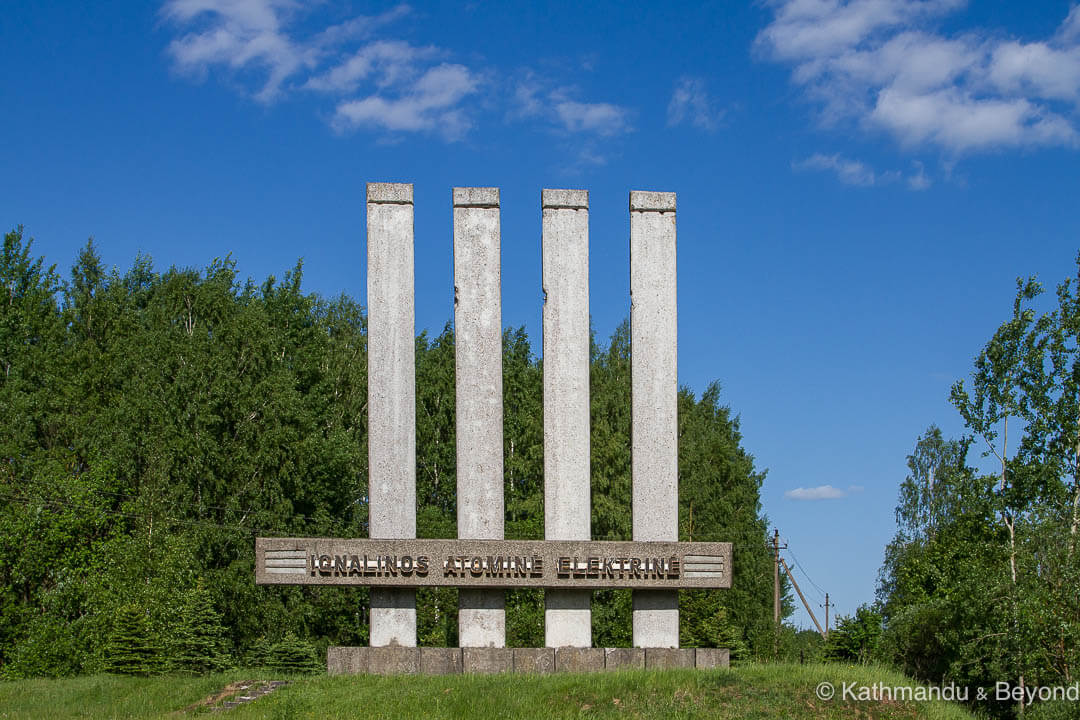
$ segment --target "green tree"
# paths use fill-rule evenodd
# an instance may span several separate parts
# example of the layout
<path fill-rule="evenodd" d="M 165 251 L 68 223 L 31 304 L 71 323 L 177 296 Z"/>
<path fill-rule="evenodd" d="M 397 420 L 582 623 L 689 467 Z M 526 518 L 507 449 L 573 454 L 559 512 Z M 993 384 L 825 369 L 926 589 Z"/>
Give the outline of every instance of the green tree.
<path fill-rule="evenodd" d="M 1042 363 L 1043 353 L 1039 337 L 1042 324 L 1030 304 L 1042 291 L 1040 284 L 1032 278 L 1017 281 L 1017 293 L 1014 299 L 1012 317 L 1001 325 L 976 359 L 970 387 L 960 380 L 952 387 L 951 398 L 971 432 L 985 444 L 985 454 L 995 457 L 1000 467 L 995 496 L 998 516 L 1007 533 L 1009 561 L 1008 565 L 1010 629 L 1008 635 L 1009 652 L 1012 657 L 1010 677 L 1016 677 L 1021 688 L 1025 686 L 1025 660 L 1022 646 L 1019 589 L 1022 572 L 1018 539 L 1018 523 L 1023 523 L 1035 499 L 1030 474 L 1017 467 L 1019 458 L 1009 455 L 1009 426 L 1012 421 L 1014 433 L 1021 432 L 1025 421 L 1031 421 L 1030 407 L 1027 402 L 1026 383 L 1031 369 Z"/>
<path fill-rule="evenodd" d="M 170 667 L 174 669 L 197 674 L 221 670 L 229 665 L 230 659 L 220 613 L 215 610 L 211 596 L 201 580 L 185 594 L 178 625 L 170 644 Z"/>
<path fill-rule="evenodd" d="M 912 472 L 902 486 L 897 513 L 899 532 L 887 549 L 878 592 L 886 627 L 882 651 L 920 677 L 985 686 L 1003 678 L 1015 678 L 1019 686 L 1071 683 L 1080 659 L 1080 603 L 1074 590 L 1080 580 L 1076 541 L 1080 517 L 1080 315 L 1076 277 L 1058 285 L 1056 307 L 1040 313 L 1042 286 L 1033 278 L 1018 280 L 1011 315 L 978 353 L 970 379 L 954 384 L 951 397 L 971 435 L 966 439 L 945 441 L 935 427 L 922 436 L 908 464 Z M 965 454 L 970 443 L 995 460 L 996 473 L 984 477 L 966 465 Z M 1003 716 L 1024 711 L 1021 706 L 1003 707 L 990 705 L 984 709 Z"/>
<path fill-rule="evenodd" d="M 879 612 L 864 604 L 857 609 L 854 616 L 838 616 L 835 628 L 831 629 L 825 644 L 824 654 L 827 659 L 844 662 L 868 663 L 875 658 L 882 633 L 882 618 Z"/>
<path fill-rule="evenodd" d="M 94 672 L 109 668 L 115 640 L 135 647 L 144 630 L 151 645 L 167 647 L 192 671 L 216 666 L 223 646 L 242 658 L 268 657 L 286 627 L 320 653 L 328 644 L 367 644 L 369 592 L 362 588 L 253 586 L 254 535 L 367 536 L 366 323 L 362 307 L 344 295 L 330 300 L 302 291 L 302 266 L 260 283 L 238 280 L 232 257 L 214 260 L 205 267 L 156 269 L 149 257 L 139 255 L 126 273 L 105 267 L 92 241 L 80 251 L 66 283 L 32 255 L 20 229 L 6 235 L 0 273 L 0 419 L 0 671 L 5 676 Z M 735 590 L 684 597 L 686 622 L 701 618 L 707 630 L 693 638 L 696 644 L 730 644 L 757 636 L 753 628 L 769 623 L 769 595 L 758 570 L 769 567 L 758 495 L 762 476 L 740 446 L 738 424 L 713 388 L 699 398 L 680 392 L 681 536 L 736 541 Z M 454 338 L 449 325 L 436 337 L 417 337 L 417 528 L 419 537 L 456 537 Z M 628 327 L 624 322 L 604 349 L 593 343 L 591 368 L 593 536 L 602 539 L 630 539 L 630 402 Z M 543 533 L 542 368 L 523 329 L 504 333 L 504 412 L 506 527 L 509 538 L 540 538 Z M 457 590 L 427 589 L 418 592 L 418 638 L 425 645 L 457 645 Z M 593 624 L 598 646 L 630 644 L 630 592 L 596 592 Z M 526 588 L 507 595 L 509 643 L 542 645 L 543 592 Z M 124 613 L 132 630 L 113 624 Z"/>
<path fill-rule="evenodd" d="M 322 668 L 314 644 L 297 637 L 295 633 L 290 632 L 280 641 L 272 645 L 269 651 L 267 661 L 268 667 L 281 672 L 304 674 L 318 673 Z"/>
<path fill-rule="evenodd" d="M 417 385 L 417 535 L 423 538 L 449 538 L 457 536 L 456 509 L 455 345 L 452 326 L 448 323 L 438 337 L 431 340 L 425 331 L 417 339 L 416 369 Z M 458 592 L 456 588 L 430 588 L 417 590 L 417 628 L 419 645 L 453 647 L 458 643 Z"/>
<path fill-rule="evenodd" d="M 163 668 L 163 660 L 160 646 L 155 641 L 151 633 L 145 610 L 135 605 L 128 604 L 120 608 L 115 617 L 109 640 L 106 659 L 106 668 L 109 672 L 126 675 L 150 675 L 159 673 Z"/>

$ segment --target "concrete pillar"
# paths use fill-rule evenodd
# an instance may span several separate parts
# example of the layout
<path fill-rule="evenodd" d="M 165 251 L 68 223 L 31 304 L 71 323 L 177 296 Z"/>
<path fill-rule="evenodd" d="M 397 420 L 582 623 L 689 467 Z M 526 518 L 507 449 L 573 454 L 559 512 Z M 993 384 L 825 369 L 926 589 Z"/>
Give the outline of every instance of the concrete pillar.
<path fill-rule="evenodd" d="M 588 192 L 584 190 L 542 190 L 542 278 L 545 301 L 543 311 L 545 539 L 550 540 L 587 540 L 591 539 L 589 354 L 590 348 L 588 270 Z M 545 638 L 547 647 L 591 647 L 591 592 L 587 590 L 547 590 L 545 596 Z"/>
<path fill-rule="evenodd" d="M 455 316 L 457 504 L 458 537 L 465 539 L 502 539 L 504 535 L 501 284 L 499 188 L 453 188 Z M 501 590 L 459 590 L 459 644 L 463 647 L 505 647 L 505 593 Z"/>
<path fill-rule="evenodd" d="M 674 193 L 631 191 L 630 197 L 632 432 L 632 505 L 633 537 L 634 541 L 674 541 L 678 540 L 677 433 L 676 199 Z M 633 642 L 636 647 L 679 647 L 678 591 L 638 590 L 633 593 Z"/>
<path fill-rule="evenodd" d="M 413 212 L 413 188 L 412 184 L 368 183 L 367 188 L 368 420 L 369 498 L 369 537 L 374 538 L 416 538 L 415 447 L 414 235 Z M 417 643 L 415 589 L 371 588 L 370 639 L 371 646 L 396 645 L 414 647 Z"/>

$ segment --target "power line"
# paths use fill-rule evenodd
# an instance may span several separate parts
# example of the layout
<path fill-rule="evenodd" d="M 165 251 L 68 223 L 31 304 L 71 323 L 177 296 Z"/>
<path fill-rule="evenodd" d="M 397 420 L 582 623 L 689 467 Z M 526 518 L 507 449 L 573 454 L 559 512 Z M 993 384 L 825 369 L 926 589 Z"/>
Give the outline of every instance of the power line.
<path fill-rule="evenodd" d="M 815 589 L 822 595 L 826 592 L 814 582 L 789 546 L 788 551 L 794 560 L 796 565 Z"/>

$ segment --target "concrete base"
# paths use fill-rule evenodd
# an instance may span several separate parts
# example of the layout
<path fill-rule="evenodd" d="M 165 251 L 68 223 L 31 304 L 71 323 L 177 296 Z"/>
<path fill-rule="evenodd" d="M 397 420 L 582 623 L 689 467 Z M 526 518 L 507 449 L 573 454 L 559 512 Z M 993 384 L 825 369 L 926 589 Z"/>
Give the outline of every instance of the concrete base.
<path fill-rule="evenodd" d="M 702 669 L 725 668 L 730 667 L 730 651 L 726 648 L 698 648 L 695 652 L 695 668 Z"/>
<path fill-rule="evenodd" d="M 328 647 L 327 666 L 329 675 L 348 674 L 398 675 L 403 674 L 417 674 L 420 670 L 420 654 L 418 648 L 399 647 Z"/>
<path fill-rule="evenodd" d="M 463 659 L 463 673 L 486 674 L 509 672 L 513 671 L 513 650 L 508 648 L 486 648 L 464 647 L 462 651 Z"/>
<path fill-rule="evenodd" d="M 420 673 L 424 675 L 444 675 L 461 674 L 463 670 L 463 657 L 461 648 L 444 648 L 424 647 L 419 649 L 420 655 Z"/>
<path fill-rule="evenodd" d="M 645 649 L 641 648 L 607 648 L 605 651 L 605 660 L 604 669 L 609 670 L 643 670 L 645 667 Z"/>
<path fill-rule="evenodd" d="M 645 653 L 645 669 L 662 669 L 693 668 L 695 664 L 695 649 L 663 648 L 646 648 Z"/>
<path fill-rule="evenodd" d="M 555 649 L 555 669 L 559 672 L 588 672 L 603 669 L 605 664 L 605 652 L 603 648 L 580 647 L 560 647 Z"/>
<path fill-rule="evenodd" d="M 466 673 L 484 674 L 509 672 L 535 673 L 687 668 L 708 669 L 729 667 L 730 655 L 727 649 L 627 648 L 416 648 L 394 647 L 329 647 L 327 655 L 327 668 L 330 675 L 355 674 L 396 675 L 404 674 L 447 675 Z"/>
<path fill-rule="evenodd" d="M 329 676 L 347 674 L 345 675 L 360 674 L 364 672 L 360 667 L 359 656 L 361 648 L 353 647 L 338 647 L 330 646 L 327 651 L 327 669 Z"/>
<path fill-rule="evenodd" d="M 533 674 L 554 672 L 556 668 L 555 659 L 555 650 L 551 648 L 514 648 L 512 652 L 513 658 L 513 672 L 518 673 L 533 673 Z"/>

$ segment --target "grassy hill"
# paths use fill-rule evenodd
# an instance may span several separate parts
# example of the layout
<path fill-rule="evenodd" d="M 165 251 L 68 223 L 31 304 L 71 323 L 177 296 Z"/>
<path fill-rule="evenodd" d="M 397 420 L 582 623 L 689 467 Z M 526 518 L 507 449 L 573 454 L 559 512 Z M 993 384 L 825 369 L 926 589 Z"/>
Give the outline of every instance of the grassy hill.
<path fill-rule="evenodd" d="M 467 676 L 445 677 L 338 677 L 312 676 L 287 678 L 290 684 L 250 703 L 212 715 L 230 720 L 304 720 L 403 718 L 466 718 L 470 720 L 584 718 L 793 718 L 924 718 L 928 720 L 972 720 L 973 716 L 959 706 L 941 702 L 879 702 L 845 701 L 839 697 L 840 683 L 903 685 L 911 683 L 902 676 L 880 668 L 833 665 L 752 665 L 725 670 L 632 671 L 588 674 Z M 266 672 L 234 672 L 206 677 L 135 678 L 100 676 L 58 680 L 32 680 L 0 683 L 0 720 L 40 718 L 177 718 L 205 716 L 212 703 L 206 702 L 235 680 L 270 679 Z M 824 702 L 814 692 L 821 682 L 834 683 L 838 697 Z"/>

